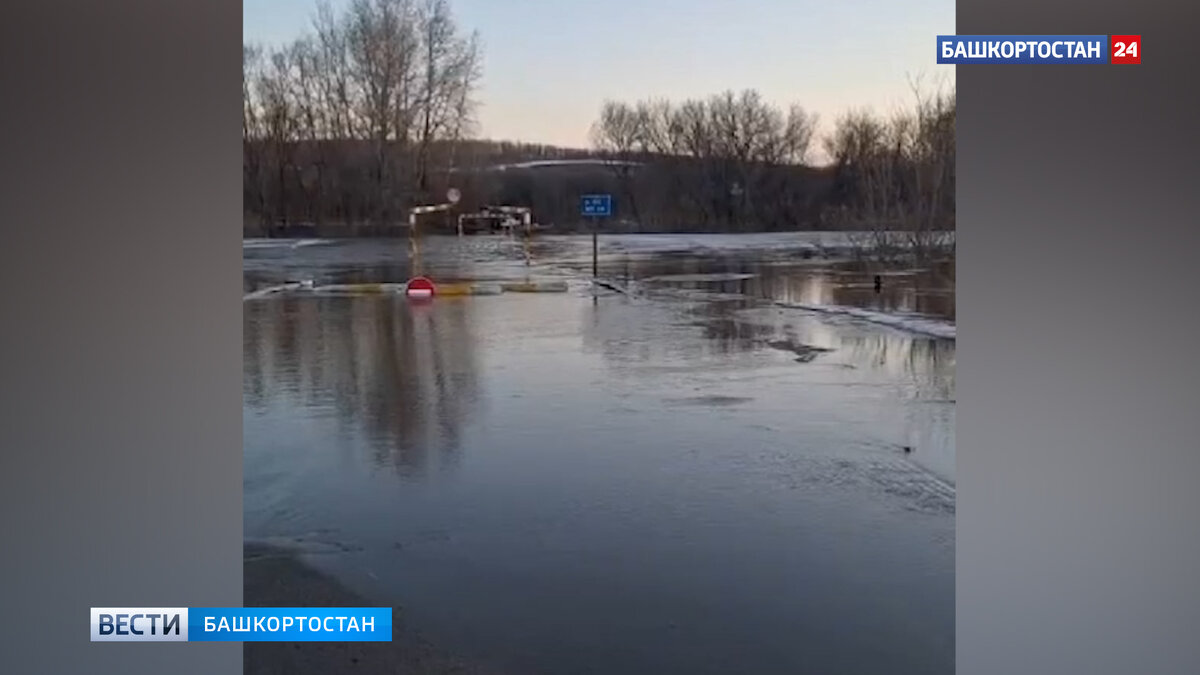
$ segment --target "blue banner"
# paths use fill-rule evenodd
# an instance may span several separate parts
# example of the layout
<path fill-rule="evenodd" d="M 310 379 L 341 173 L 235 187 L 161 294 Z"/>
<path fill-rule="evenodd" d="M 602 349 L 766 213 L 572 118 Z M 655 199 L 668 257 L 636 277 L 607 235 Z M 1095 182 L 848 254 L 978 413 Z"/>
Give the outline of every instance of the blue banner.
<path fill-rule="evenodd" d="M 581 196 L 581 214 L 586 217 L 610 217 L 612 214 L 612 198 L 610 194 L 593 194 Z"/>
<path fill-rule="evenodd" d="M 1109 60 L 1108 35 L 938 35 L 937 40 L 937 64 L 1108 64 Z"/>
<path fill-rule="evenodd" d="M 315 641 L 353 642 L 390 642 L 392 638 L 392 608 L 339 607 L 335 608 L 187 608 L 187 641 L 281 641 L 292 642 Z"/>

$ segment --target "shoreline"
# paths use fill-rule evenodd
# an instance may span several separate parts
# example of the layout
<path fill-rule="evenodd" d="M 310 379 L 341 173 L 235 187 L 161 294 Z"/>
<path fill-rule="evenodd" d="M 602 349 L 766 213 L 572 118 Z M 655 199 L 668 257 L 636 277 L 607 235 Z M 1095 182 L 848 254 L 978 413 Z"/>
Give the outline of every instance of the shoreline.
<path fill-rule="evenodd" d="M 393 607 L 393 642 L 246 642 L 243 647 L 243 672 L 247 675 L 306 674 L 323 675 L 348 671 L 368 675 L 401 673 L 415 675 L 486 675 L 496 671 L 484 669 L 436 648 L 403 623 L 401 608 Z M 293 551 L 264 544 L 245 542 L 243 552 L 243 605 L 248 607 L 295 606 L 302 607 L 379 606 L 344 587 L 341 583 L 307 565 Z"/>

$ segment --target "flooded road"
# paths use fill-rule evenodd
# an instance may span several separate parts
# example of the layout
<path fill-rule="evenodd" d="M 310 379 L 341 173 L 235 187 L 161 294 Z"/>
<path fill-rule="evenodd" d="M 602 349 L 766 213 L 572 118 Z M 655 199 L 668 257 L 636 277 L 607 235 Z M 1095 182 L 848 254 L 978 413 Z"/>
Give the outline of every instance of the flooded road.
<path fill-rule="evenodd" d="M 245 537 L 298 548 L 309 562 L 377 603 L 400 606 L 404 620 L 439 645 L 503 673 L 953 673 L 954 664 L 954 340 L 932 338 L 922 327 L 954 322 L 952 273 L 940 269 L 887 271 L 880 293 L 873 289 L 874 270 L 855 263 L 833 263 L 812 252 L 821 239 L 766 235 L 743 237 L 602 237 L 601 276 L 627 291 L 592 294 L 590 237 L 548 237 L 535 240 L 529 266 L 518 242 L 492 237 L 431 239 L 423 251 L 424 271 L 438 280 L 561 279 L 571 282 L 568 293 L 445 298 L 419 306 L 397 297 L 272 297 L 244 303 Z M 410 274 L 406 240 L 246 244 L 246 291 L 292 279 L 334 283 L 404 280 Z M 865 317 L 803 308 L 817 306 L 866 309 Z"/>

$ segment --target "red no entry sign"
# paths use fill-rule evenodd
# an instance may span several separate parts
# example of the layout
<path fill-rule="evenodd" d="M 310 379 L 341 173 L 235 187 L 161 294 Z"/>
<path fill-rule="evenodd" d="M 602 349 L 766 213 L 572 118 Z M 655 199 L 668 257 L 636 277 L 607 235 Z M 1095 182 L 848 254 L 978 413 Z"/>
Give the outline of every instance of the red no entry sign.
<path fill-rule="evenodd" d="M 428 298 L 433 296 L 435 292 L 435 285 L 428 277 L 418 276 L 409 280 L 406 286 L 406 295 L 411 298 Z"/>

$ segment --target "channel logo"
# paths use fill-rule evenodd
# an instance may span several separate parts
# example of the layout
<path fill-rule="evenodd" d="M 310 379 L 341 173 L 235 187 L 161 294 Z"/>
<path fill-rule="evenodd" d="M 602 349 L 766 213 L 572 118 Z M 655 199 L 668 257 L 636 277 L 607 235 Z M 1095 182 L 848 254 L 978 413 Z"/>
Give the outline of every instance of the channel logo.
<path fill-rule="evenodd" d="M 271 641 L 375 642 L 392 640 L 392 608 L 297 608 L 281 607 L 259 608 L 178 608 L 110 607 L 91 609 L 90 637 L 93 642 L 171 642 L 227 641 L 248 642 Z"/>
<path fill-rule="evenodd" d="M 937 64 L 1140 64 L 1141 35 L 940 35 L 937 38 Z"/>
<path fill-rule="evenodd" d="M 147 608 L 112 607 L 108 608 L 91 608 L 91 642 L 175 642 L 188 641 L 188 608 Z"/>

